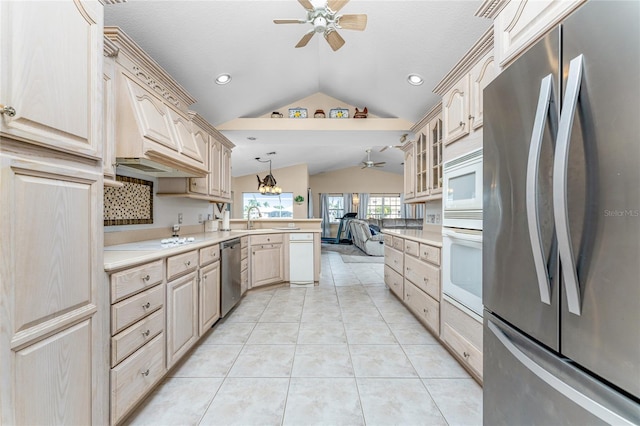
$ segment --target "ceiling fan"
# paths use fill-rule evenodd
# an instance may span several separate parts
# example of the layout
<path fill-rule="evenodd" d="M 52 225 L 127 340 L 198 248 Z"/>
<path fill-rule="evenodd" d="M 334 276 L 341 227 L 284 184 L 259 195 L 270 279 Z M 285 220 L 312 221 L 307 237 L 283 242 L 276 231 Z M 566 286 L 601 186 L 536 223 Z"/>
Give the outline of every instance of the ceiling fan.
<path fill-rule="evenodd" d="M 378 152 L 383 152 L 389 148 L 402 148 L 403 145 L 407 138 L 408 134 L 406 133 L 402 135 L 399 140 L 401 144 L 402 145 L 386 145 Z"/>
<path fill-rule="evenodd" d="M 306 46 L 315 33 L 322 33 L 332 49 L 336 51 L 344 45 L 345 41 L 336 30 L 339 29 L 345 29 L 363 31 L 367 23 L 367 15 L 363 14 L 352 14 L 338 15 L 339 10 L 347 4 L 349 0 L 327 0 L 324 6 L 314 6 L 310 0 L 297 0 L 307 11 L 307 19 L 275 19 L 273 23 L 280 24 L 304 24 L 308 23 L 313 25 L 313 28 L 306 33 L 300 40 L 295 47 L 298 48 Z"/>
<path fill-rule="evenodd" d="M 370 158 L 371 149 L 366 149 L 367 155 L 367 161 L 363 161 L 361 169 L 377 167 L 383 167 L 383 165 L 387 163 L 385 162 L 373 162 Z"/>

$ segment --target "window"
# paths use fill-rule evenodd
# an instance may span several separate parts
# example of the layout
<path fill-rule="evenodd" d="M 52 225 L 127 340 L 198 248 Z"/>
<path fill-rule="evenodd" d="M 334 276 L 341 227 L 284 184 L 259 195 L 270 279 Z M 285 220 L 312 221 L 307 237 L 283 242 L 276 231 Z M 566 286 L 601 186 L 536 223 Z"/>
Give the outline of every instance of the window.
<path fill-rule="evenodd" d="M 396 194 L 371 194 L 369 200 L 367 207 L 367 217 L 379 219 L 386 218 L 401 218 L 400 211 L 401 207 L 400 196 Z"/>
<path fill-rule="evenodd" d="M 342 194 L 338 195 L 328 195 L 327 198 L 328 206 L 330 221 L 331 223 L 335 223 L 339 222 L 344 215 L 344 199 Z"/>
<path fill-rule="evenodd" d="M 247 213 L 250 207 L 257 207 L 262 215 L 262 218 L 289 218 L 293 217 L 293 193 L 283 193 L 279 195 L 265 195 L 258 192 L 251 192 L 247 193 L 243 193 L 243 218 L 247 219 Z M 258 218 L 258 212 L 254 209 L 251 213 L 251 218 Z"/>

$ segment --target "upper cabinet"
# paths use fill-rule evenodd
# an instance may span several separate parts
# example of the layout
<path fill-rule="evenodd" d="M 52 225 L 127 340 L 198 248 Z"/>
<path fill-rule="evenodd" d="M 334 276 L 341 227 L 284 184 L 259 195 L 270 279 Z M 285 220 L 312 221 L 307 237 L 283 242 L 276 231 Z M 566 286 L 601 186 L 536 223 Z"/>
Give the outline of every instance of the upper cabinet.
<path fill-rule="evenodd" d="M 102 89 L 102 5 L 95 1 L 35 2 L 25 1 L 21 2 L 0 2 L 0 45 L 3 53 L 0 63 L 0 134 L 10 138 L 81 156 L 98 159 L 102 154 L 102 137 L 100 129 L 102 118 L 102 108 L 100 104 Z"/>
<path fill-rule="evenodd" d="M 491 27 L 474 45 L 434 89 L 435 93 L 442 96 L 442 127 L 441 152 L 437 154 L 442 156 L 444 160 L 460 155 L 482 146 L 483 102 L 483 91 L 487 84 L 497 75 L 494 57 L 493 49 L 494 33 Z"/>
<path fill-rule="evenodd" d="M 422 202 L 442 198 L 442 143 L 443 137 L 442 104 L 438 104 L 431 110 L 417 123 L 410 129 L 416 136 L 416 140 L 403 147 L 405 154 L 405 202 Z"/>
<path fill-rule="evenodd" d="M 105 186 L 122 186 L 122 183 L 116 181 L 116 170 L 115 141 L 116 124 L 115 119 L 115 63 L 113 56 L 117 53 L 117 49 L 110 40 L 105 37 L 103 40 L 104 44 L 103 55 L 104 53 L 103 70 L 103 95 L 102 99 L 103 111 L 102 129 L 103 159 L 103 171 L 104 179 L 103 181 Z"/>
<path fill-rule="evenodd" d="M 499 11 L 494 21 L 495 41 L 495 52 L 498 66 L 502 69 L 511 64 L 515 59 L 573 11 L 587 0 L 538 0 L 534 1 L 520 0 L 510 0 Z"/>

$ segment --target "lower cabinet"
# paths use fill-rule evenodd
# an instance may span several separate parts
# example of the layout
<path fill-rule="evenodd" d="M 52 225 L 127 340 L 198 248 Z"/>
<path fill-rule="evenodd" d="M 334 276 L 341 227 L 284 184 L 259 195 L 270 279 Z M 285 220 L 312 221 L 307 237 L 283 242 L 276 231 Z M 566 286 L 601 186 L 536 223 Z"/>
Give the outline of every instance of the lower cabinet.
<path fill-rule="evenodd" d="M 200 269 L 199 294 L 199 336 L 203 335 L 220 317 L 220 262 L 217 261 L 211 265 L 204 267 Z"/>
<path fill-rule="evenodd" d="M 249 237 L 245 236 L 241 238 L 241 295 L 245 294 L 249 287 L 249 277 L 248 264 L 249 242 Z"/>
<path fill-rule="evenodd" d="M 284 256 L 285 258 L 283 239 L 283 234 L 268 234 L 264 235 L 250 236 L 251 252 L 250 259 L 251 269 L 250 288 L 252 288 L 282 282 L 285 280 Z"/>
<path fill-rule="evenodd" d="M 434 335 L 438 336 L 439 332 L 440 318 L 440 306 L 439 302 L 435 300 L 409 281 L 405 279 L 404 288 L 404 302 L 409 308 L 431 331 Z"/>
<path fill-rule="evenodd" d="M 171 368 L 183 354 L 187 352 L 197 340 L 199 336 L 198 317 L 198 275 L 195 271 L 185 276 L 167 283 L 167 318 L 166 322 L 167 330 L 167 369 Z"/>
<path fill-rule="evenodd" d="M 441 339 L 463 365 L 482 383 L 483 370 L 482 368 L 483 362 L 482 319 L 475 314 L 458 305 L 444 297 L 442 305 L 442 318 Z"/>

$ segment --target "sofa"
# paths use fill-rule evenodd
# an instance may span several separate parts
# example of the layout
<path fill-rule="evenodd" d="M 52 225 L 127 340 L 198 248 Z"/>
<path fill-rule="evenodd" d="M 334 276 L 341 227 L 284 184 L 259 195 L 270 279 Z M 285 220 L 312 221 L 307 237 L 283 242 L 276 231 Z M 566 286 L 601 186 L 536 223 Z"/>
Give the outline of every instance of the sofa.
<path fill-rule="evenodd" d="M 369 219 L 367 220 L 369 224 L 377 226 L 381 229 L 422 229 L 423 225 L 423 219 L 403 218 L 387 218 L 383 219 Z"/>
<path fill-rule="evenodd" d="M 373 235 L 367 221 L 358 219 L 352 219 L 349 223 L 353 244 L 356 246 L 368 255 L 373 256 L 384 256 L 384 236 L 380 233 Z"/>

